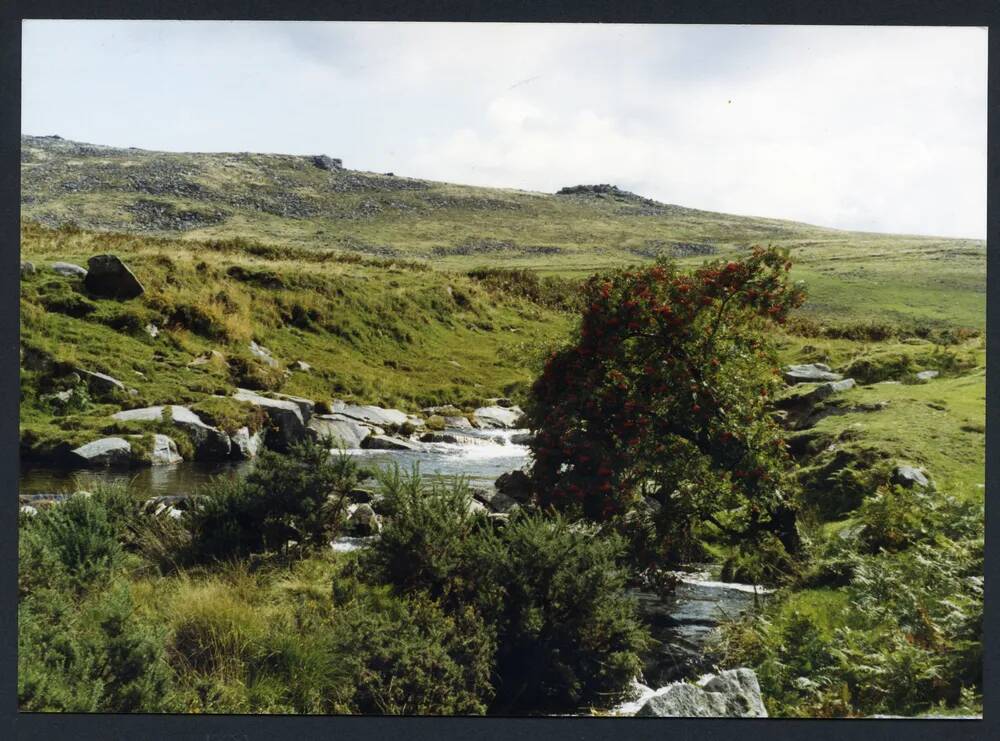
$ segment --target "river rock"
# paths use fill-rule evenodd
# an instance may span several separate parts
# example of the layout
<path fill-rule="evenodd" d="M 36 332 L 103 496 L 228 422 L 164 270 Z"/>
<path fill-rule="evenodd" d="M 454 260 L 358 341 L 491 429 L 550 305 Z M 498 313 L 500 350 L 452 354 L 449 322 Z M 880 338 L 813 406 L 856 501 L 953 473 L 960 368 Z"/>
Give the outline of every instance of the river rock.
<path fill-rule="evenodd" d="M 357 504 L 347 521 L 347 530 L 356 536 L 365 536 L 378 534 L 382 528 L 378 517 L 370 505 L 366 503 Z"/>
<path fill-rule="evenodd" d="M 96 296 L 119 299 L 130 299 L 138 297 L 144 293 L 144 287 L 132 272 L 117 256 L 110 254 L 100 254 L 88 259 L 88 269 L 84 282 L 88 291 Z"/>
<path fill-rule="evenodd" d="M 657 717 L 714 717 L 767 718 L 768 714 L 762 700 L 758 681 L 754 672 L 748 668 L 722 671 L 719 675 L 704 677 L 698 684 L 676 683 L 657 690 L 637 712 L 636 716 Z"/>
<path fill-rule="evenodd" d="M 534 438 L 533 434 L 529 432 L 524 433 L 518 433 L 510 436 L 510 443 L 516 445 L 528 446 L 533 442 Z"/>
<path fill-rule="evenodd" d="M 107 437 L 90 442 L 71 451 L 70 455 L 78 463 L 88 466 L 128 466 L 131 462 L 131 444 L 122 437 Z"/>
<path fill-rule="evenodd" d="M 392 437 L 384 435 L 370 435 L 362 442 L 362 447 L 367 449 L 409 451 L 418 451 L 422 449 L 418 443 L 400 438 Z"/>
<path fill-rule="evenodd" d="M 488 442 L 483 439 L 451 432 L 432 432 L 425 432 L 420 438 L 420 442 L 431 443 L 443 443 L 457 445 L 480 445 Z"/>
<path fill-rule="evenodd" d="M 523 503 L 529 501 L 531 497 L 531 481 L 525 472 L 520 470 L 516 470 L 503 474 L 497 478 L 494 485 L 497 490 L 518 502 Z"/>
<path fill-rule="evenodd" d="M 87 270 L 76 264 L 64 262 L 53 262 L 50 268 L 57 274 L 67 277 L 77 277 L 84 278 L 87 274 Z"/>
<path fill-rule="evenodd" d="M 346 449 L 360 449 L 365 438 L 371 433 L 369 428 L 349 418 L 336 414 L 324 414 L 311 417 L 307 426 L 307 432 L 316 438 L 331 437 L 336 446 Z"/>
<path fill-rule="evenodd" d="M 787 383 L 792 385 L 805 382 L 814 382 L 837 381 L 842 380 L 842 375 L 831 372 L 830 366 L 820 363 L 813 363 L 785 366 L 782 370 L 782 376 Z"/>
<path fill-rule="evenodd" d="M 522 410 L 518 407 L 487 406 L 476 409 L 472 416 L 476 427 L 494 429 L 506 429 L 515 428 L 523 415 Z"/>
<path fill-rule="evenodd" d="M 907 465 L 897 465 L 893 471 L 892 478 L 893 483 L 907 488 L 911 488 L 915 486 L 922 488 L 927 488 L 930 484 L 925 472 L 923 469 Z"/>
<path fill-rule="evenodd" d="M 267 441 L 270 446 L 285 451 L 290 444 L 302 439 L 306 434 L 306 425 L 299 405 L 291 401 L 268 398 L 247 389 L 239 388 L 232 397 L 249 403 L 260 408 L 267 414 L 275 434 L 268 434 Z"/>
<path fill-rule="evenodd" d="M 339 400 L 334 400 L 331 405 L 331 411 L 369 425 L 376 425 L 384 427 L 399 427 L 408 422 L 407 414 L 395 409 L 388 409 L 371 405 L 360 405 L 348 404 Z"/>
<path fill-rule="evenodd" d="M 181 462 L 183 459 L 177 449 L 175 441 L 171 438 L 165 435 L 157 433 L 153 437 L 153 446 L 149 460 L 150 464 L 155 466 L 162 465 L 169 465 Z"/>
<path fill-rule="evenodd" d="M 230 454 L 232 458 L 239 460 L 249 460 L 255 458 L 263 447 L 264 443 L 264 435 L 263 431 L 259 431 L 251 433 L 248 427 L 243 426 L 230 436 L 231 446 Z"/>
<path fill-rule="evenodd" d="M 446 428 L 460 430 L 469 430 L 473 429 L 471 422 L 464 416 L 444 416 L 443 419 Z"/>
<path fill-rule="evenodd" d="M 517 501 L 511 497 L 499 491 L 482 488 L 474 488 L 472 491 L 473 498 L 487 506 L 492 512 L 505 514 L 519 506 Z"/>

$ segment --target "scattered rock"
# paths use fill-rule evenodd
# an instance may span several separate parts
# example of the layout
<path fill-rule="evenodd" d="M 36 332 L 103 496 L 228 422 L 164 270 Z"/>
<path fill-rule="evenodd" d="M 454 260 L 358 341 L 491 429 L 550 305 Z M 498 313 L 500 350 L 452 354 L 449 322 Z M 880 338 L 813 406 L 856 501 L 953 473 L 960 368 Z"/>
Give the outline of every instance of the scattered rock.
<path fill-rule="evenodd" d="M 207 364 L 213 360 L 224 361 L 224 356 L 219 351 L 213 350 L 209 353 L 195 358 L 187 364 L 190 367 L 195 367 Z"/>
<path fill-rule="evenodd" d="M 831 372 L 829 366 L 821 363 L 793 365 L 786 366 L 782 370 L 782 376 L 787 383 L 792 385 L 805 382 L 814 382 L 837 381 L 842 380 L 842 375 Z"/>
<path fill-rule="evenodd" d="M 924 370 L 916 373 L 916 378 L 921 381 L 928 381 L 939 376 L 939 371 L 935 370 Z"/>
<path fill-rule="evenodd" d="M 493 406 L 497 406 L 510 409 L 515 406 L 511 399 L 504 397 L 500 397 L 498 398 L 492 398 L 484 400 L 484 406 L 488 407 Z"/>
<path fill-rule="evenodd" d="M 144 293 L 144 286 L 129 269 L 117 256 L 109 254 L 100 254 L 88 259 L 88 270 L 84 282 L 87 289 L 93 294 L 102 297 L 120 299 L 130 299 L 138 297 Z"/>
<path fill-rule="evenodd" d="M 304 361 L 300 360 L 295 360 L 289 367 L 291 370 L 301 372 L 308 372 L 312 370 L 312 366 Z"/>
<path fill-rule="evenodd" d="M 172 423 L 185 431 L 190 438 L 195 448 L 195 460 L 224 460 L 230 457 L 232 444 L 228 435 L 224 432 L 207 424 L 195 413 L 186 407 L 172 404 L 169 408 Z M 153 422 L 163 420 L 165 406 L 154 406 L 121 411 L 113 414 L 112 418 L 121 421 Z"/>
<path fill-rule="evenodd" d="M 705 677 L 697 684 L 675 683 L 656 691 L 637 712 L 636 716 L 669 717 L 718 717 L 765 718 L 769 716 L 763 703 L 757 678 L 752 670 L 742 668 L 722 672 L 718 675 Z"/>
<path fill-rule="evenodd" d="M 153 323 L 149 323 L 144 328 L 147 334 L 152 338 L 156 338 L 160 332 L 159 328 Z"/>
<path fill-rule="evenodd" d="M 22 261 L 20 264 L 20 275 L 22 279 L 28 276 L 34 275 L 37 271 L 35 266 L 32 262 L 28 261 Z"/>
<path fill-rule="evenodd" d="M 120 437 L 107 437 L 90 442 L 71 451 L 71 455 L 78 463 L 88 466 L 128 466 L 131 462 L 131 444 L 126 440 Z"/>
<path fill-rule="evenodd" d="M 457 445 L 478 445 L 487 442 L 483 439 L 451 432 L 433 432 L 425 432 L 420 438 L 420 442 L 429 443 L 443 443 Z"/>
<path fill-rule="evenodd" d="M 64 262 L 55 262 L 50 266 L 54 272 L 65 277 L 76 277 L 85 278 L 87 274 L 87 270 L 75 264 Z"/>
<path fill-rule="evenodd" d="M 487 506 L 492 512 L 499 513 L 508 513 L 515 508 L 519 506 L 517 501 L 508 495 L 494 489 L 494 490 L 476 488 L 472 490 L 473 498 Z"/>
<path fill-rule="evenodd" d="M 311 161 L 317 168 L 328 171 L 343 170 L 342 159 L 338 158 L 332 158 L 325 155 L 317 155 L 312 157 Z"/>
<path fill-rule="evenodd" d="M 271 351 L 265 347 L 256 343 L 255 341 L 251 340 L 249 347 L 251 354 L 270 367 L 278 367 L 278 362 L 272 355 Z"/>
<path fill-rule="evenodd" d="M 20 512 L 28 516 L 34 516 L 38 514 L 38 510 L 34 507 L 30 505 L 20 505 Z"/>
<path fill-rule="evenodd" d="M 911 488 L 915 486 L 922 488 L 927 488 L 930 484 L 929 480 L 924 469 L 919 468 L 908 465 L 897 465 L 893 471 L 892 478 L 893 483 L 907 488 Z"/>
<path fill-rule="evenodd" d="M 104 373 L 87 371 L 82 369 L 77 369 L 76 372 L 80 374 L 83 380 L 86 380 L 89 387 L 93 390 L 99 392 L 104 392 L 125 391 L 125 387 L 123 383 L 117 379 Z"/>
<path fill-rule="evenodd" d="M 284 401 L 288 401 L 296 404 L 299 408 L 304 422 L 308 423 L 312 415 L 315 408 L 315 402 L 309 399 L 278 393 L 270 394 L 275 398 Z"/>
<path fill-rule="evenodd" d="M 465 416 L 444 416 L 443 418 L 445 426 L 448 428 L 460 430 L 470 430 L 474 428 L 471 423 Z"/>

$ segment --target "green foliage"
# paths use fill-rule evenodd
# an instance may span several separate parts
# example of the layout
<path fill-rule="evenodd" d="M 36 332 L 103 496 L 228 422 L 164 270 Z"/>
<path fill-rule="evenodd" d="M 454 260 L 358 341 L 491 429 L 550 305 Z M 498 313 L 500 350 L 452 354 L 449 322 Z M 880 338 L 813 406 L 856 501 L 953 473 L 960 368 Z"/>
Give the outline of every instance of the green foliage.
<path fill-rule="evenodd" d="M 593 527 L 571 524 L 560 516 L 520 513 L 498 532 L 482 517 L 468 514 L 468 494 L 461 482 L 428 490 L 417 475 L 402 476 L 396 471 L 382 478 L 394 511 L 380 538 L 360 565 L 370 580 L 389 583 L 404 594 L 424 593 L 436 599 L 454 616 L 472 607 L 496 636 L 495 674 L 498 678 L 494 712 L 520 712 L 567 706 L 608 705 L 618 698 L 641 667 L 639 656 L 649 637 L 636 618 L 634 603 L 624 595 L 624 574 L 619 565 L 625 543 L 616 535 L 599 535 Z"/>
<path fill-rule="evenodd" d="M 571 346 L 552 355 L 540 379 L 534 384 L 528 415 L 534 429 L 532 478 L 539 505 L 603 520 L 622 514 L 642 495 L 653 498 L 664 511 L 665 539 L 677 539 L 695 523 L 709 521 L 736 541 L 765 532 L 777 533 L 788 551 L 797 549 L 787 458 L 778 428 L 765 412 L 766 398 L 776 390 L 773 363 L 761 332 L 765 321 L 783 322 L 789 311 L 803 301 L 801 292 L 787 283 L 788 257 L 775 249 L 758 249 L 740 262 L 708 263 L 689 276 L 670 264 L 593 278 L 585 285 L 586 306 L 579 335 Z"/>
<path fill-rule="evenodd" d="M 203 490 L 197 507 L 191 510 L 192 549 L 197 559 L 224 559 L 269 550 L 283 550 L 287 541 L 294 540 L 301 544 L 318 545 L 336 528 L 346 506 L 346 495 L 358 479 L 353 461 L 345 455 L 330 458 L 331 442 L 306 440 L 291 446 L 287 455 L 266 451 L 260 456 L 254 468 L 245 478 L 237 480 L 220 478 Z"/>
<path fill-rule="evenodd" d="M 18 616 L 18 700 L 20 710 L 74 712 L 158 712 L 171 709 L 167 702 L 170 675 L 163 657 L 162 637 L 135 617 L 133 602 L 127 585 L 117 584 L 94 595 L 76 609 L 64 591 L 41 589 L 21 601 Z"/>

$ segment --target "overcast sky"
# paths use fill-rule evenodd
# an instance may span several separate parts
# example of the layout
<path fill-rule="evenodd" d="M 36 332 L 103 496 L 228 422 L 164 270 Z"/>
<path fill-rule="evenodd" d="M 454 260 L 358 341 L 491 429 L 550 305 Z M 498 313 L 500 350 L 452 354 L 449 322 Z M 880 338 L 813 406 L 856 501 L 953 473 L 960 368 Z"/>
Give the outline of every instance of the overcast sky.
<path fill-rule="evenodd" d="M 986 146 L 987 30 L 971 28 L 921 28 L 349 23 L 25 21 L 23 40 L 22 131 L 95 143 L 177 151 L 254 151 L 341 156 L 348 167 L 456 182 L 546 191 L 577 183 L 612 183 L 657 200 L 711 210 L 791 219 L 840 228 L 984 238 L 986 231 Z"/>

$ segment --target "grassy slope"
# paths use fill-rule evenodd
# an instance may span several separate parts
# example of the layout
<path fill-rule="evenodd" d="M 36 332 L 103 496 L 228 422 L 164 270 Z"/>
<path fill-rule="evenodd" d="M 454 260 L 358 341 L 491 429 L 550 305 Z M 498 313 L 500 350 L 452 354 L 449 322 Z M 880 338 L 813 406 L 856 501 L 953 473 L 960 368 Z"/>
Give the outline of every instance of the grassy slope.
<path fill-rule="evenodd" d="M 677 245 L 708 245 L 723 254 L 757 243 L 790 247 L 797 263 L 792 277 L 806 281 L 812 297 L 805 311 L 823 317 L 906 319 L 983 328 L 985 311 L 985 243 L 980 241 L 847 232 L 780 220 L 728 215 L 631 199 L 591 196 L 565 196 L 422 181 L 347 170 L 332 173 L 315 167 L 308 157 L 252 154 L 180 154 L 102 148 L 39 137 L 22 138 L 23 216 L 52 226 L 72 222 L 89 229 L 138 232 L 188 240 L 240 236 L 283 246 L 342 249 L 425 260 L 435 268 L 457 271 L 488 264 L 581 276 L 603 267 L 647 260 L 659 253 L 675 254 Z M 187 225 L 148 213 L 148 208 L 195 214 Z M 147 212 L 135 213 L 138 202 L 144 202 Z M 701 262 L 702 257 L 688 257 L 683 262 Z"/>

